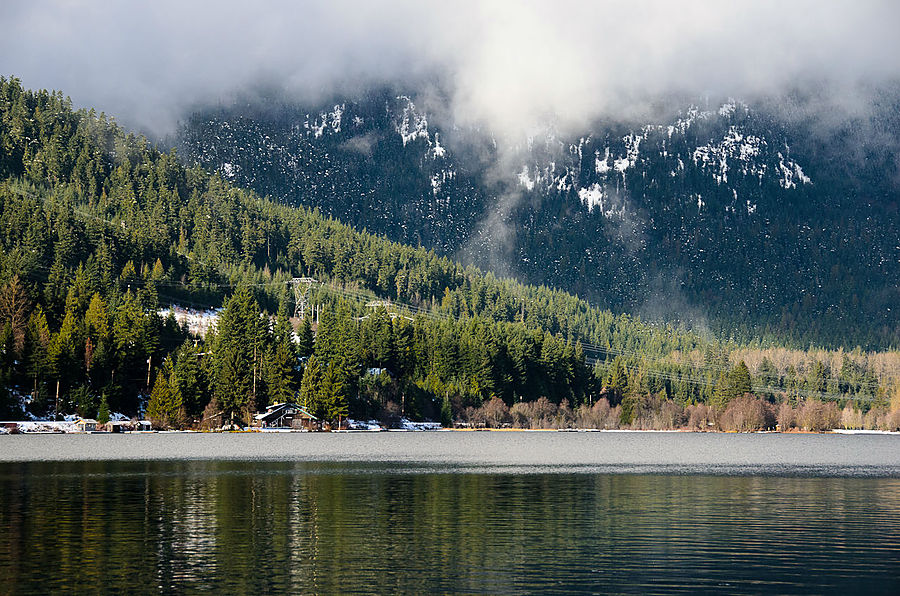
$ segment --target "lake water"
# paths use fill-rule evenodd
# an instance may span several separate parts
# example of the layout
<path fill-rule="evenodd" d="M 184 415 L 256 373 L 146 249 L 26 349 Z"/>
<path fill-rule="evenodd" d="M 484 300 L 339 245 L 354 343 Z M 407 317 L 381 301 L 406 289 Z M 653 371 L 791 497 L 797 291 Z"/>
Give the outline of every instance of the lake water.
<path fill-rule="evenodd" d="M 659 433 L 383 433 L 375 434 L 44 436 L 0 436 L 0 557 L 0 593 L 93 592 L 193 592 L 570 593 L 574 592 L 691 593 L 898 593 L 900 589 L 900 436 L 663 434 Z"/>

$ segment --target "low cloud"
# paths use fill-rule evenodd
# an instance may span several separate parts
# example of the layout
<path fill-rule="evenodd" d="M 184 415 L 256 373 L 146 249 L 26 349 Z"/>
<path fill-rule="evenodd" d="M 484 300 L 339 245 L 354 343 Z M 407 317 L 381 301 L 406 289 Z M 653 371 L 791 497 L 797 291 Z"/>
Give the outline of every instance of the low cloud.
<path fill-rule="evenodd" d="M 80 105 L 97 107 L 145 130 L 168 133 L 186 110 L 198 105 L 227 101 L 250 86 L 275 86 L 303 101 L 359 91 L 371 85 L 440 86 L 448 116 L 461 124 L 488 128 L 498 135 L 523 135 L 552 119 L 561 131 L 573 130 L 598 117 L 640 115 L 669 93 L 749 96 L 775 93 L 806 82 L 827 86 L 835 104 L 857 105 L 860 85 L 896 78 L 900 72 L 900 4 L 890 1 L 847 2 L 747 0 L 712 2 L 699 0 L 612 2 L 594 1 L 462 0 L 453 3 L 421 0 L 352 1 L 348 0 L 241 2 L 233 0 L 99 3 L 85 0 L 6 0 L 0 8 L 4 34 L 0 40 L 0 73 L 20 77 L 26 86 L 60 89 Z"/>

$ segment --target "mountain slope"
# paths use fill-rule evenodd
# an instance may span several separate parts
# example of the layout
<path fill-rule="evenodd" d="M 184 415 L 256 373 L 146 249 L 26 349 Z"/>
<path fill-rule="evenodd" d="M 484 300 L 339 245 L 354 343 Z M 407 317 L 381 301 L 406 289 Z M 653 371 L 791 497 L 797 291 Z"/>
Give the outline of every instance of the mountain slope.
<path fill-rule="evenodd" d="M 288 203 L 312 205 L 342 220 L 404 242 L 421 245 L 530 282 L 562 287 L 617 311 L 682 322 L 746 341 L 759 338 L 796 344 L 888 346 L 898 344 L 898 312 L 892 306 L 900 296 L 900 260 L 896 155 L 887 144 L 870 156 L 849 152 L 848 143 L 860 148 L 859 137 L 839 128 L 821 136 L 812 123 L 784 117 L 772 106 L 751 107 L 733 100 L 708 107 L 691 106 L 660 122 L 636 127 L 614 122 L 599 123 L 579 138 L 565 138 L 551 131 L 507 148 L 482 132 L 437 126 L 412 97 L 384 91 L 319 107 L 261 103 L 196 113 L 186 122 L 178 141 L 185 155 L 231 180 Z M 890 95 L 867 124 L 885 130 L 900 130 L 892 111 L 899 95 Z"/>

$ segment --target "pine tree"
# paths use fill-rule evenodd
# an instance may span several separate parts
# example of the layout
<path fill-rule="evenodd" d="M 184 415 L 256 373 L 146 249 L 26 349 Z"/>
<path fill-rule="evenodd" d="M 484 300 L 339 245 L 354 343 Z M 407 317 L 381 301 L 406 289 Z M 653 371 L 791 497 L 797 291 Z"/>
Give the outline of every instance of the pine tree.
<path fill-rule="evenodd" d="M 183 399 L 174 371 L 174 367 L 171 358 L 167 358 L 164 362 L 162 367 L 158 370 L 156 379 L 147 408 L 147 416 L 155 427 L 163 429 L 171 428 L 180 429 L 185 425 L 185 411 Z"/>
<path fill-rule="evenodd" d="M 309 318 L 305 317 L 301 323 L 298 338 L 298 342 L 296 346 L 296 352 L 300 358 L 308 358 L 313 354 L 314 342 L 314 338 Z"/>
<path fill-rule="evenodd" d="M 202 349 L 197 348 L 189 341 L 185 341 L 175 353 L 175 363 L 173 369 L 174 381 L 182 397 L 186 418 L 192 418 L 200 415 L 209 399 L 208 382 L 200 361 L 204 356 L 200 356 Z"/>
<path fill-rule="evenodd" d="M 344 384 L 342 380 L 342 373 L 333 362 L 325 369 L 322 380 L 319 400 L 324 407 L 325 418 L 330 420 L 333 424 L 336 420 L 339 425 L 341 421 L 347 414 L 349 409 L 345 392 Z"/>
<path fill-rule="evenodd" d="M 100 424 L 104 425 L 108 423 L 110 419 L 110 414 L 108 402 L 105 393 L 101 396 L 101 400 L 97 416 L 97 420 Z"/>
<path fill-rule="evenodd" d="M 28 376 L 33 380 L 32 391 L 32 403 L 42 410 L 46 407 L 45 401 L 47 396 L 41 391 L 47 379 L 52 373 L 52 365 L 49 354 L 51 339 L 51 333 L 43 309 L 38 305 L 30 315 L 26 337 L 26 355 L 25 359 Z"/>
<path fill-rule="evenodd" d="M 739 397 L 752 392 L 752 382 L 748 367 L 742 359 L 734 368 L 730 376 L 730 390 L 732 397 Z"/>
<path fill-rule="evenodd" d="M 731 375 L 725 371 L 721 371 L 716 380 L 713 393 L 709 401 L 710 405 L 720 410 L 724 410 L 733 396 L 731 385 Z"/>
<path fill-rule="evenodd" d="M 178 429 L 183 429 L 187 421 L 186 413 L 183 396 L 176 378 L 173 367 L 171 363 L 171 359 L 167 359 L 164 368 L 169 384 L 171 397 L 168 406 L 167 417 L 169 426 Z"/>
<path fill-rule="evenodd" d="M 146 415 L 154 427 L 160 429 L 167 429 L 169 426 L 169 413 L 172 406 L 173 398 L 173 394 L 170 382 L 169 376 L 161 372 L 156 375 L 155 383 L 151 392 L 149 401 L 147 406 Z"/>
<path fill-rule="evenodd" d="M 261 323 L 259 306 L 246 287 L 241 287 L 226 301 L 218 323 L 215 350 L 217 365 L 215 373 L 214 388 L 217 399 L 223 409 L 225 420 L 232 422 L 246 422 L 251 409 L 255 407 L 253 401 L 255 386 L 259 381 L 260 364 L 264 358 L 261 348 Z"/>
<path fill-rule="evenodd" d="M 327 413 L 321 401 L 320 396 L 322 381 L 322 369 L 317 356 L 311 356 L 304 369 L 299 394 L 300 405 L 304 407 L 311 413 L 318 418 L 323 419 Z"/>
<path fill-rule="evenodd" d="M 811 370 L 807 382 L 807 387 L 809 391 L 816 393 L 824 393 L 827 387 L 828 373 L 825 366 L 821 361 L 817 360 Z"/>
<path fill-rule="evenodd" d="M 295 393 L 295 370 L 296 360 L 290 326 L 287 316 L 283 313 L 278 316 L 273 330 L 272 345 L 268 350 L 266 362 L 266 384 L 270 403 L 282 403 L 292 401 Z M 261 407 L 266 404 L 257 404 Z"/>

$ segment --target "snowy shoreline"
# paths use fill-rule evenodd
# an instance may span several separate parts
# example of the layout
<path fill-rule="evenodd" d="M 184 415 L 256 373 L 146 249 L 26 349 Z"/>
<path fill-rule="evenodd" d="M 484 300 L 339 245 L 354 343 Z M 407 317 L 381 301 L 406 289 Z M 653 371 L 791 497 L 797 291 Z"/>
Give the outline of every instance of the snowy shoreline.
<path fill-rule="evenodd" d="M 375 421 L 351 421 L 347 428 L 329 431 L 333 433 L 413 432 L 508 433 L 596 433 L 619 434 L 691 434 L 704 435 L 709 434 L 772 435 L 826 435 L 830 434 L 847 435 L 859 435 L 900 436 L 900 432 L 883 430 L 843 429 L 835 429 L 819 432 L 793 430 L 788 432 L 770 431 L 754 431 L 742 432 L 713 430 L 669 429 L 664 430 L 650 429 L 608 429 L 586 428 L 536 429 L 524 428 L 444 428 L 437 422 L 415 422 L 403 419 L 400 428 L 388 428 Z M 314 432 L 305 429 L 250 427 L 239 430 L 218 430 L 208 431 L 186 430 L 126 430 L 115 432 L 104 430 L 83 430 L 73 421 L 10 421 L 0 423 L 0 435 L 33 434 L 186 434 L 278 434 Z"/>

